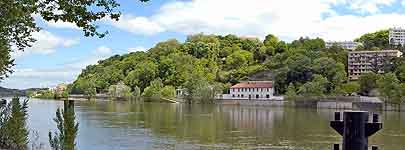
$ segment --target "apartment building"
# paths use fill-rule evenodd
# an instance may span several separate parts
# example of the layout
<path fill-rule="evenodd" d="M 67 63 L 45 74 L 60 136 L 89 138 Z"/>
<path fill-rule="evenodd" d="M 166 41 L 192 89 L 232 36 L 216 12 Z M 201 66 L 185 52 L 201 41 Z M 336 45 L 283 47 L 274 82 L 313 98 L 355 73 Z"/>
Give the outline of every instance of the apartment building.
<path fill-rule="evenodd" d="M 405 28 L 390 28 L 389 33 L 389 44 L 392 45 L 402 45 L 402 47 L 405 43 Z"/>
<path fill-rule="evenodd" d="M 357 80 L 363 72 L 364 73 L 369 72 L 373 72 L 384 73 L 383 67 L 386 61 L 390 61 L 391 58 L 396 57 L 401 57 L 402 53 L 398 50 L 383 50 L 379 51 L 353 51 L 349 52 L 348 57 L 348 76 L 350 80 Z"/>
<path fill-rule="evenodd" d="M 329 48 L 333 46 L 334 45 L 336 45 L 343 48 L 344 49 L 353 50 L 357 49 L 355 48 L 360 45 L 360 43 L 351 41 L 329 41 L 325 43 L 326 48 Z"/>

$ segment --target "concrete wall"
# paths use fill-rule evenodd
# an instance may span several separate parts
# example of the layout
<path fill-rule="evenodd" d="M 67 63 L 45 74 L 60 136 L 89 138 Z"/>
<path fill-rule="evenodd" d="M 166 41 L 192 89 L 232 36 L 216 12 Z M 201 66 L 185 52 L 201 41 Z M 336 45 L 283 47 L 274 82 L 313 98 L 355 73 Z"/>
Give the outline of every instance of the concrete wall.
<path fill-rule="evenodd" d="M 231 105 L 235 105 L 252 106 L 278 106 L 280 107 L 285 105 L 286 101 L 272 100 L 218 100 L 217 99 L 216 104 Z"/>

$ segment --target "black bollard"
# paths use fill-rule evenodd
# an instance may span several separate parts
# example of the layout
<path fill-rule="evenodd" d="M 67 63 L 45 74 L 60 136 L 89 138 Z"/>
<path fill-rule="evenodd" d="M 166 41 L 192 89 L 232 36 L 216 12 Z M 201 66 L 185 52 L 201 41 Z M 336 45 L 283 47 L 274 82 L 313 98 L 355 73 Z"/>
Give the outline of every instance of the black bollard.
<path fill-rule="evenodd" d="M 339 150 L 339 144 L 334 144 L 333 150 Z"/>
<path fill-rule="evenodd" d="M 372 146 L 372 150 L 378 150 L 378 147 L 376 146 Z"/>
<path fill-rule="evenodd" d="M 331 121 L 330 126 L 334 129 L 341 135 L 343 136 L 343 150 L 368 150 L 368 137 L 372 135 L 382 128 L 382 124 L 378 122 L 378 115 L 376 114 L 373 115 L 373 122 L 371 123 L 368 122 L 369 118 L 368 112 L 362 111 L 345 111 L 343 115 L 343 121 L 340 120 L 340 114 L 335 113 L 335 121 Z"/>

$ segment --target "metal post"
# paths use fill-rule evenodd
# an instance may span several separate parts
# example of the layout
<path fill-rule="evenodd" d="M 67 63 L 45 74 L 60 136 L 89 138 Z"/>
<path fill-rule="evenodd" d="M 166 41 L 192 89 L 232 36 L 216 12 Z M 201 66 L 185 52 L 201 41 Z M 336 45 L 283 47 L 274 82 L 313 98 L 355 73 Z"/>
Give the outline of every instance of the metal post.
<path fill-rule="evenodd" d="M 373 114 L 373 122 L 369 124 L 368 119 L 369 115 L 368 112 L 362 111 L 345 111 L 343 115 L 343 122 L 340 118 L 340 112 L 335 112 L 335 120 L 330 122 L 330 126 L 334 129 L 341 135 L 343 136 L 343 140 L 342 144 L 343 150 L 368 150 L 368 137 L 372 135 L 378 131 L 382 128 L 382 123 L 379 122 L 378 114 Z"/>
<path fill-rule="evenodd" d="M 333 149 L 334 150 L 339 150 L 339 144 L 334 144 Z"/>

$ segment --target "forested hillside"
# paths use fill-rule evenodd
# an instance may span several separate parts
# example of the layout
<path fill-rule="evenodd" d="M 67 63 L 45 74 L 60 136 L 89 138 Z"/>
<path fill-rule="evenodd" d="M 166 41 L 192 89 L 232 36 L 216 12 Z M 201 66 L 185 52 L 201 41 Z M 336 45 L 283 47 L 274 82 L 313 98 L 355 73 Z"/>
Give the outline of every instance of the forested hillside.
<path fill-rule="evenodd" d="M 160 95 L 168 93 L 176 88 L 184 88 L 192 95 L 203 96 L 201 91 L 214 91 L 214 93 L 225 91 L 232 85 L 239 82 L 260 71 L 268 70 L 272 72 L 278 94 L 294 94 L 314 96 L 327 95 L 342 95 L 350 91 L 346 75 L 347 59 L 347 51 L 338 47 L 325 48 L 325 43 L 323 39 L 300 38 L 289 43 L 282 41 L 273 35 L 266 36 L 264 41 L 254 38 L 238 37 L 234 35 L 221 36 L 198 34 L 190 36 L 182 43 L 174 39 L 159 43 L 154 47 L 145 52 L 137 52 L 126 54 L 121 56 L 117 55 L 101 61 L 96 65 L 87 66 L 73 84 L 69 88 L 72 93 L 82 93 L 90 95 L 97 93 L 106 93 L 110 86 L 121 82 L 130 87 L 132 92 L 136 95 L 142 94 L 149 96 L 156 94 Z M 364 43 L 371 40 L 360 36 L 359 41 Z M 392 70 L 396 70 L 395 66 Z"/>

